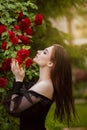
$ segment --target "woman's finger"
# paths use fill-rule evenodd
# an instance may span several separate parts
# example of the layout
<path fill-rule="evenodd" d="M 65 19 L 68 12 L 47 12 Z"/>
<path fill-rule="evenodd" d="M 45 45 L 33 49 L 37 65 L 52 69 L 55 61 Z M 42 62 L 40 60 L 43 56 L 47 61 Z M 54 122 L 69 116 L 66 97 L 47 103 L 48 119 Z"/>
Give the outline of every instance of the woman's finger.
<path fill-rule="evenodd" d="M 12 58 L 11 66 L 11 70 L 13 70 L 15 63 L 15 62 Z"/>
<path fill-rule="evenodd" d="M 11 67 L 12 73 L 14 71 L 18 71 L 19 70 L 19 66 L 18 62 L 14 59 L 12 59 Z"/>
<path fill-rule="evenodd" d="M 15 61 L 15 65 L 16 69 L 20 70 L 18 69 L 20 69 L 18 62 L 19 61 Z"/>

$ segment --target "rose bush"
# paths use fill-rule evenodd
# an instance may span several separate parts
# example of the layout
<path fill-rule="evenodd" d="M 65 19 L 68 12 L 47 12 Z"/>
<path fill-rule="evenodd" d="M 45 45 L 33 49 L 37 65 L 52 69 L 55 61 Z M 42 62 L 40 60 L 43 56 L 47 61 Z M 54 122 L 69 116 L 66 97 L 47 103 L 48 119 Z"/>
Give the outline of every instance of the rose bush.
<path fill-rule="evenodd" d="M 36 14 L 32 22 L 28 17 L 27 19 L 26 15 L 25 17 L 22 11 L 20 12 L 16 12 L 17 16 L 17 21 L 15 25 L 11 26 L 9 30 L 8 30 L 6 25 L 2 25 L 4 24 L 0 23 L 0 35 L 1 39 L 0 46 L 0 50 L 2 55 L 2 59 L 0 65 L 0 73 L 2 73 L 2 77 L 0 77 L 6 79 L 8 82 L 9 78 L 8 80 L 9 71 L 11 74 L 11 68 L 10 63 L 11 65 L 11 59 L 14 58 L 17 60 L 20 65 L 24 65 L 22 66 L 26 68 L 25 69 L 31 66 L 33 63 L 32 59 L 29 57 L 30 53 L 30 45 L 32 38 L 32 36 L 34 32 L 33 33 L 33 28 L 37 25 L 42 25 L 43 18 L 42 14 Z M 32 75 L 27 78 L 31 79 L 33 75 L 31 74 Z M 29 69 L 29 73 L 27 74 L 32 73 Z M 32 72 L 32 69 L 31 70 Z M 2 81 L 3 83 L 3 80 Z M 9 85 L 9 82 L 8 83 Z"/>
<path fill-rule="evenodd" d="M 11 0 L 7 1 L 5 0 L 1 0 L 0 3 L 0 109 L 1 113 L 0 118 L 0 129 L 7 130 L 7 129 L 12 130 L 12 129 L 16 130 L 18 126 L 16 125 L 15 125 L 14 129 L 12 125 L 17 124 L 19 123 L 15 120 L 14 122 L 12 117 L 8 117 L 10 116 L 6 113 L 5 114 L 5 110 L 2 104 L 7 91 L 11 88 L 14 77 L 11 71 L 11 65 L 10 67 L 11 61 L 12 60 L 10 59 L 15 58 L 18 62 L 21 67 L 22 65 L 25 70 L 26 75 L 24 81 L 28 82 L 31 79 L 38 76 L 38 68 L 33 62 L 31 55 L 31 44 L 33 44 L 33 38 L 35 34 L 37 29 L 39 29 L 38 26 L 41 26 L 43 23 L 43 16 L 42 14 L 34 13 L 33 14 L 33 10 L 37 10 L 38 8 L 34 3 L 29 1 L 30 0 L 24 1 L 26 0 L 21 0 L 17 2 L 15 2 Z M 32 11 L 30 11 L 31 9 Z M 17 123 L 14 123 L 15 122 Z"/>

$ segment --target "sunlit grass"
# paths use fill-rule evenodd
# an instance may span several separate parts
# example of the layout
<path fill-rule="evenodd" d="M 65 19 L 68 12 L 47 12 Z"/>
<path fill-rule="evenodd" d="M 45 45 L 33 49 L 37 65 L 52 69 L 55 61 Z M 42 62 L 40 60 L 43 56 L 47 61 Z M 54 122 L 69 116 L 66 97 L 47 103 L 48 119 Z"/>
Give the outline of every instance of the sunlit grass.
<path fill-rule="evenodd" d="M 82 104 L 77 104 L 76 107 L 77 112 L 79 117 L 78 121 L 76 125 L 76 126 L 80 127 L 78 126 L 83 127 L 87 127 L 87 103 L 80 103 Z"/>
<path fill-rule="evenodd" d="M 77 120 L 73 120 L 73 122 L 70 127 L 87 127 L 87 103 L 82 103 L 80 104 L 76 104 L 76 110 L 78 115 L 78 119 Z M 55 121 L 53 117 L 54 107 L 55 107 L 54 104 L 53 104 L 47 116 L 46 122 L 46 126 L 48 129 L 49 130 L 62 130 L 63 127 L 66 127 L 66 124 L 60 123 L 59 121 Z"/>

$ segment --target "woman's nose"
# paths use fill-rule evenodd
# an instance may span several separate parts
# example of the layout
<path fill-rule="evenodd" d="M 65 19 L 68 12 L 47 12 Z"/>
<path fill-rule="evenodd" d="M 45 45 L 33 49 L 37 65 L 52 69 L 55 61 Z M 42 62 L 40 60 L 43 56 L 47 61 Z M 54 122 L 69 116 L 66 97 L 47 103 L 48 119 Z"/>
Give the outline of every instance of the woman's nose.
<path fill-rule="evenodd" d="M 40 54 L 41 54 L 41 50 L 38 50 L 37 53 Z"/>

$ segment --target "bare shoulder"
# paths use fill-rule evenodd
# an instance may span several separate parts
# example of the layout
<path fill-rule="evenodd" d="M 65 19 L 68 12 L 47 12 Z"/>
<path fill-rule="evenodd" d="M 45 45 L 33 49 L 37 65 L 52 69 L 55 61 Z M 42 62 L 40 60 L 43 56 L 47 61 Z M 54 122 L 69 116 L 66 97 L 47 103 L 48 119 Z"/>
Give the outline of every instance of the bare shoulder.
<path fill-rule="evenodd" d="M 48 80 L 43 80 L 45 81 L 41 81 L 37 83 L 33 86 L 32 85 L 31 90 L 36 91 L 36 92 L 49 98 L 50 99 L 52 99 L 54 90 L 53 87 L 52 82 Z"/>

